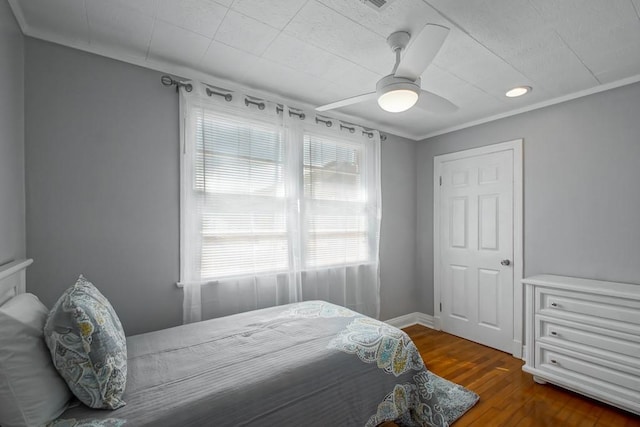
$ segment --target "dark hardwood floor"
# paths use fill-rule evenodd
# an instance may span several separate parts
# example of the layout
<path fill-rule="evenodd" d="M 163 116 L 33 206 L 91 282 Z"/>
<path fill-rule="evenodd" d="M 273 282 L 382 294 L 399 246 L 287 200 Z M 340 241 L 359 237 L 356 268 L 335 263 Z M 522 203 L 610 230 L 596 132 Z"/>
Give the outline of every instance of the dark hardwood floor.
<path fill-rule="evenodd" d="M 429 370 L 442 377 L 471 389 L 481 396 L 479 402 L 455 423 L 453 427 L 476 426 L 582 426 L 613 427 L 640 426 L 640 417 L 552 385 L 541 385 L 534 383 L 532 376 L 520 370 L 524 362 L 505 353 L 445 333 L 416 325 L 404 329 L 412 338 L 419 350 Z"/>

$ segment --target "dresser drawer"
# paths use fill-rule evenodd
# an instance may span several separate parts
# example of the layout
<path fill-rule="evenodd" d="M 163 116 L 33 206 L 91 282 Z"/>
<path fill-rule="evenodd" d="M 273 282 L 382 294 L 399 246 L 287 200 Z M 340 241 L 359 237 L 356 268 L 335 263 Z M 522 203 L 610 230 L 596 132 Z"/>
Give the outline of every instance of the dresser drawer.
<path fill-rule="evenodd" d="M 640 326 L 640 301 L 614 297 L 610 297 L 586 293 L 541 287 L 537 287 L 535 298 L 535 312 L 547 316 L 568 319 L 604 327 L 610 329 L 621 330 L 628 333 L 637 334 Z"/>
<path fill-rule="evenodd" d="M 535 326 L 535 336 L 537 341 L 595 356 L 601 359 L 610 360 L 640 370 L 640 335 L 610 330 L 542 315 L 536 315 Z"/>
<path fill-rule="evenodd" d="M 536 345 L 536 368 L 542 372 L 547 372 L 552 375 L 563 378 L 571 382 L 578 382 L 582 387 L 607 396 L 620 398 L 634 402 L 640 402 L 640 371 L 636 369 L 634 374 L 630 374 L 625 368 L 621 369 L 618 364 L 592 357 L 572 351 L 540 343 Z"/>

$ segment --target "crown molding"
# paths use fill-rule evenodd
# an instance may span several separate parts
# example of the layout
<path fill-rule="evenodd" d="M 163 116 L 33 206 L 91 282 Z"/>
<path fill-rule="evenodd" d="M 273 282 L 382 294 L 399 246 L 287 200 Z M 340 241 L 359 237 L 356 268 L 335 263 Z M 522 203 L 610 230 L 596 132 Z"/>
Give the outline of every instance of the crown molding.
<path fill-rule="evenodd" d="M 420 141 L 456 131 L 479 125 L 531 111 L 562 103 L 587 96 L 635 83 L 640 82 L 640 74 L 605 84 L 604 84 L 559 97 L 544 101 L 507 112 L 494 115 L 436 131 L 426 134 L 419 138 Z"/>

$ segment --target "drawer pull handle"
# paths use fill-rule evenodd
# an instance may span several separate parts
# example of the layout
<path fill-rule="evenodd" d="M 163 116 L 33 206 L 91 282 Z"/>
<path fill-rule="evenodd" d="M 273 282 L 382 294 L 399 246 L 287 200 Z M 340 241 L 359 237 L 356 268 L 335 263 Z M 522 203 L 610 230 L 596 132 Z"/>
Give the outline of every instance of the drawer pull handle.
<path fill-rule="evenodd" d="M 557 365 L 558 363 L 555 359 L 551 359 L 550 362 L 552 364 Z"/>
<path fill-rule="evenodd" d="M 554 302 L 553 301 L 550 305 L 553 307 L 558 307 L 558 303 Z"/>
<path fill-rule="evenodd" d="M 552 331 L 549 333 L 553 336 L 558 336 L 558 333 L 556 331 Z"/>

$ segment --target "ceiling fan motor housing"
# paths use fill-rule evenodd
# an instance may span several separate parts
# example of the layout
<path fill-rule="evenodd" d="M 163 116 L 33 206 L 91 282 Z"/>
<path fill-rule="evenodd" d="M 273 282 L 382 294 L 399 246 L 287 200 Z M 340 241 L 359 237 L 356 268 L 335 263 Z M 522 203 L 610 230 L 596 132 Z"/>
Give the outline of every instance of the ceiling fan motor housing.
<path fill-rule="evenodd" d="M 419 94 L 420 90 L 420 83 L 421 79 L 419 78 L 415 81 L 407 78 L 401 77 L 397 77 L 391 74 L 384 77 L 378 81 L 376 87 L 376 91 L 379 96 L 390 91 L 397 90 L 408 90 L 413 91 Z"/>

